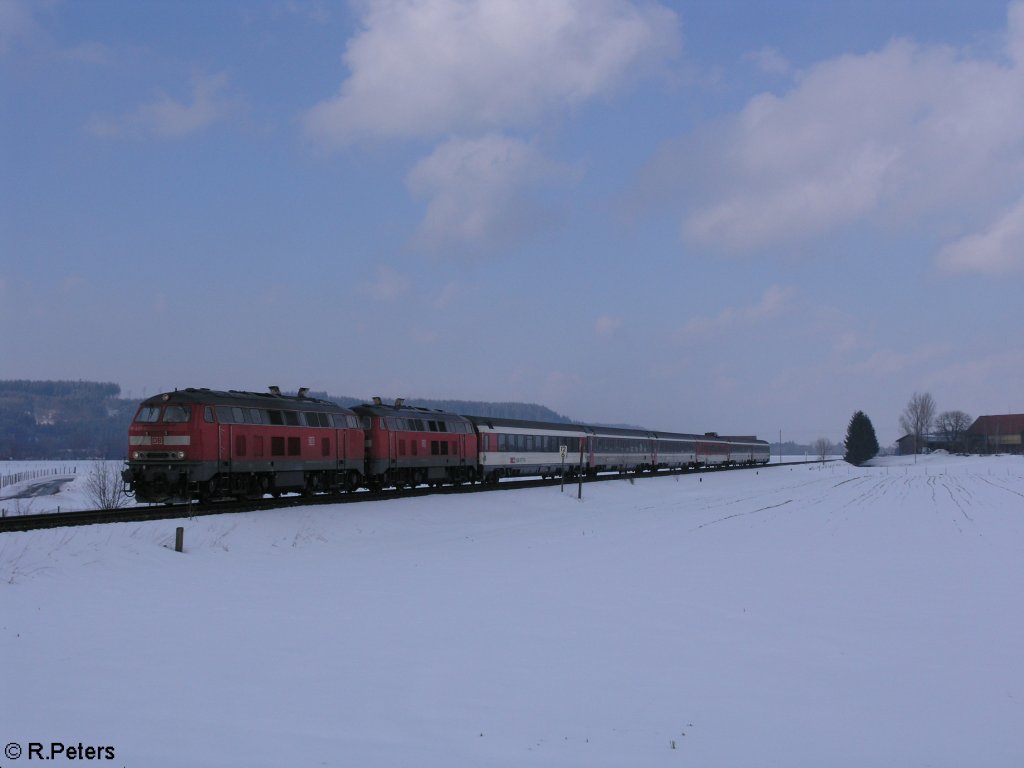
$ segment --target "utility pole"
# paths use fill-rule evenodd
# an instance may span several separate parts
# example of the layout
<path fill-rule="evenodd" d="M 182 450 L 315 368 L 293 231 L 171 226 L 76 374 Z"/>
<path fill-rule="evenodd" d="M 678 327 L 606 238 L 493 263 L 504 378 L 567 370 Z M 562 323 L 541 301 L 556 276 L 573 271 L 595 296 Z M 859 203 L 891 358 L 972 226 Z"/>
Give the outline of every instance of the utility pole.
<path fill-rule="evenodd" d="M 582 500 L 582 491 L 584 467 L 584 438 L 580 437 L 580 466 L 578 488 L 578 499 Z"/>

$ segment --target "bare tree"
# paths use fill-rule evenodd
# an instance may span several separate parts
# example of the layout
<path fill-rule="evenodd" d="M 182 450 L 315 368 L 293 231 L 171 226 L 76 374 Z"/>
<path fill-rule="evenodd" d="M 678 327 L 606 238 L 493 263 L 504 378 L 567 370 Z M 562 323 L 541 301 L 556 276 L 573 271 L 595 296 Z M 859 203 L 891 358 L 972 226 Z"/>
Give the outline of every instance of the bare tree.
<path fill-rule="evenodd" d="M 934 421 L 936 408 L 934 398 L 928 393 L 915 393 L 905 408 L 903 413 L 900 417 L 900 427 L 906 434 L 914 437 L 915 455 L 925 446 L 925 437 L 929 432 Z"/>
<path fill-rule="evenodd" d="M 94 462 L 85 480 L 85 488 L 87 497 L 92 505 L 98 509 L 114 509 L 127 506 L 129 500 L 124 490 L 124 485 L 117 466 L 103 460 Z"/>
<path fill-rule="evenodd" d="M 814 453 L 823 463 L 827 456 L 831 454 L 833 449 L 831 441 L 826 438 L 821 437 L 814 441 L 812 448 Z"/>
<path fill-rule="evenodd" d="M 962 449 L 966 449 L 963 440 L 972 421 L 971 417 L 965 412 L 958 410 L 941 412 L 936 418 L 935 423 L 938 430 L 948 445 L 954 448 L 958 446 Z"/>

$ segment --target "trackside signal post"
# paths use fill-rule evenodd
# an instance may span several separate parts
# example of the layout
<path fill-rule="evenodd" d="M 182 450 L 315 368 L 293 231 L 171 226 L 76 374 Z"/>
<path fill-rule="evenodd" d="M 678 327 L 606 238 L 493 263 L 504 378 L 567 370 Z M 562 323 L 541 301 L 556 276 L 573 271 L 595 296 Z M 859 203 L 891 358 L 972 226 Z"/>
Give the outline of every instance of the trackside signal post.
<path fill-rule="evenodd" d="M 560 451 L 561 461 L 561 475 L 560 473 L 561 481 L 560 492 L 564 492 L 564 471 L 565 461 L 567 454 L 567 445 L 561 444 L 559 447 Z"/>
<path fill-rule="evenodd" d="M 582 500 L 582 489 L 584 468 L 583 464 L 584 450 L 584 438 L 580 438 L 580 458 L 579 462 L 580 464 L 578 488 L 578 499 Z"/>

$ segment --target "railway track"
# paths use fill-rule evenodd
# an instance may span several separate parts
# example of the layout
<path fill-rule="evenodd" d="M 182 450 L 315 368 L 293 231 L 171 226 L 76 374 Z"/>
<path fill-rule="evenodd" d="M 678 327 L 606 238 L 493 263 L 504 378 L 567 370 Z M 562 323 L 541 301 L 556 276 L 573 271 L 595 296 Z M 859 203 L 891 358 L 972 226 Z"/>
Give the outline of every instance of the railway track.
<path fill-rule="evenodd" d="M 238 513 L 303 506 L 356 503 L 434 495 L 500 491 L 555 486 L 561 484 L 561 478 L 547 479 L 506 480 L 495 485 L 481 484 L 468 484 L 433 488 L 428 486 L 380 491 L 359 491 L 351 493 L 308 496 L 292 496 L 242 501 L 229 500 L 215 503 L 161 505 L 21 515 L 0 518 L 0 532 L 20 532 L 40 529 L 112 523 L 191 518 L 208 515 Z M 753 469 L 757 470 L 814 463 L 818 461 L 799 461 L 748 467 L 709 468 L 697 470 L 663 470 L 656 473 L 607 473 L 582 479 L 585 484 L 617 480 L 713 473 Z M 565 479 L 566 486 L 575 486 L 579 478 Z"/>

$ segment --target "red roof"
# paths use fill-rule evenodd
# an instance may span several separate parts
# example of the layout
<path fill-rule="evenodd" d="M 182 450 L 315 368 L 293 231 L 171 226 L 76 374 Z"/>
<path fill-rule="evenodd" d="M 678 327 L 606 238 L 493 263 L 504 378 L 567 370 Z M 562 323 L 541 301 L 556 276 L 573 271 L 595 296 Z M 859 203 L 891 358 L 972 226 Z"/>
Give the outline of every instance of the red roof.
<path fill-rule="evenodd" d="M 990 415 L 978 417 L 968 430 L 968 433 L 978 435 L 996 435 L 1019 434 L 1024 433 L 1024 414 L 1010 414 L 1006 415 Z"/>

